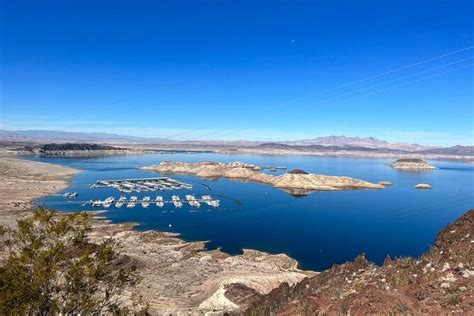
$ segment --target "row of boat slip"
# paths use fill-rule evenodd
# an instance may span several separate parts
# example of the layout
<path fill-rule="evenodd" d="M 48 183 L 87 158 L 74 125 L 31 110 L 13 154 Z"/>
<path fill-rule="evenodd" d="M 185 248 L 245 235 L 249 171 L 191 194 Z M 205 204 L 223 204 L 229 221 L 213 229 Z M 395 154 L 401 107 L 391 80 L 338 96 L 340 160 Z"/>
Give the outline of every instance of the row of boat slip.
<path fill-rule="evenodd" d="M 163 191 L 172 190 L 187 189 L 191 189 L 194 187 L 190 184 L 184 183 L 174 179 L 167 177 L 162 177 L 158 178 L 146 178 L 134 179 L 112 180 L 102 180 L 98 181 L 93 185 L 91 186 L 92 188 L 103 187 L 115 188 L 121 192 L 128 193 L 132 192 L 153 191 Z"/>
<path fill-rule="evenodd" d="M 128 208 L 134 208 L 137 204 L 141 204 L 142 208 L 147 208 L 153 203 L 158 207 L 164 207 L 165 204 L 173 204 L 177 208 L 181 208 L 184 203 L 188 203 L 192 207 L 199 208 L 203 203 L 216 208 L 220 206 L 220 200 L 213 198 L 209 195 L 204 195 L 200 197 L 202 198 L 197 198 L 193 195 L 186 195 L 184 200 L 179 197 L 179 195 L 173 195 L 171 200 L 166 200 L 161 196 L 157 196 L 153 202 L 149 196 L 147 196 L 140 200 L 135 196 L 131 196 L 128 200 L 123 194 L 117 201 L 113 196 L 109 197 L 104 200 L 100 200 L 90 201 L 85 204 L 89 204 L 95 207 L 102 207 L 107 208 L 114 204 L 116 208 L 120 208 L 125 205 Z"/>

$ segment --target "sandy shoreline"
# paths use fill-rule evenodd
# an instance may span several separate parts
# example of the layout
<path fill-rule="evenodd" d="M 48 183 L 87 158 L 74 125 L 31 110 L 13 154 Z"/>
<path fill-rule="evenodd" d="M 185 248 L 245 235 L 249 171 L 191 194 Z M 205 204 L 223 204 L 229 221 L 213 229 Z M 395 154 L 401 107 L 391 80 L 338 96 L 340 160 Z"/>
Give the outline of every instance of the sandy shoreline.
<path fill-rule="evenodd" d="M 296 261 L 284 254 L 275 255 L 253 250 L 245 250 L 242 255 L 232 256 L 218 250 L 206 250 L 205 242 L 187 242 L 179 238 L 177 234 L 153 231 L 139 232 L 134 230 L 134 224 L 113 224 L 107 221 L 94 221 L 94 228 L 91 239 L 99 241 L 105 238 L 113 238 L 119 242 L 121 253 L 136 261 L 143 279 L 138 286 L 138 290 L 150 304 L 152 313 L 202 313 L 229 310 L 238 310 L 246 306 L 242 303 L 234 302 L 225 295 L 227 286 L 238 284 L 262 294 L 268 293 L 283 282 L 295 284 L 315 272 L 298 270 Z M 33 200 L 65 189 L 74 175 L 81 171 L 72 168 L 56 165 L 7 157 L 0 157 L 0 168 L 2 172 L 0 177 L 1 207 L 0 224 L 11 226 L 15 224 L 16 220 L 28 215 L 34 206 Z"/>
<path fill-rule="evenodd" d="M 79 170 L 63 166 L 25 160 L 12 157 L 0 157 L 0 191 L 2 198 L 0 201 L 0 224 L 7 226 L 11 226 L 16 224 L 16 220 L 29 214 L 34 205 L 34 200 L 60 191 L 66 188 L 74 175 L 80 172 Z"/>

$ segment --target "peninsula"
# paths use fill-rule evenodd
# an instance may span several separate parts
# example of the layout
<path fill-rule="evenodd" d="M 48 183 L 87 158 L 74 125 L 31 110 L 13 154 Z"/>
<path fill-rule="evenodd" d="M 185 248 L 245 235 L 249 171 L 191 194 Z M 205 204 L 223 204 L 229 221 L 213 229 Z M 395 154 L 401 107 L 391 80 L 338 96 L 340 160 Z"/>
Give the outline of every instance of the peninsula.
<path fill-rule="evenodd" d="M 296 169 L 284 174 L 275 176 L 263 173 L 260 167 L 239 162 L 224 163 L 212 162 L 197 162 L 193 163 L 181 162 L 172 162 L 166 161 L 157 165 L 142 167 L 141 169 L 164 173 L 187 174 L 194 175 L 204 178 L 218 178 L 222 177 L 226 178 L 257 182 L 271 185 L 297 195 L 306 194 L 315 191 L 337 191 L 355 189 L 384 189 L 384 185 L 369 182 L 344 176 L 332 176 L 308 173 L 300 169 Z"/>

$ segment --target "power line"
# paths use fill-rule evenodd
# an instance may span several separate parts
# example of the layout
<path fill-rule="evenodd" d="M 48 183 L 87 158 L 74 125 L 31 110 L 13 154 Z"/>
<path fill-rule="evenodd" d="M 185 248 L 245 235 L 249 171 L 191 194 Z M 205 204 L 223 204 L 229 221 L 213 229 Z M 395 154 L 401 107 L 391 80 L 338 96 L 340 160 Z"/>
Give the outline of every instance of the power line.
<path fill-rule="evenodd" d="M 324 94 L 344 88 L 348 87 L 380 77 L 406 69 L 456 54 L 472 49 L 474 45 L 453 51 L 414 63 L 377 74 L 341 85 L 335 87 L 327 90 L 293 99 L 279 105 L 285 105 L 296 101 L 306 99 L 318 95 Z M 451 63 L 436 67 L 411 75 L 367 88 L 336 97 L 336 99 L 342 98 L 342 97 L 369 90 L 372 88 L 388 84 L 389 83 L 405 79 L 412 76 L 430 71 L 456 63 L 460 62 L 462 61 L 456 61 L 458 62 Z M 218 124 L 213 124 L 207 126 L 191 129 L 164 137 L 171 138 L 175 138 L 183 135 L 187 135 L 197 131 L 203 130 L 213 126 L 220 125 Z M 75 112 L 28 126 L 32 127 L 59 120 L 73 116 L 84 112 L 82 111 L 77 111 Z M 106 104 L 110 106 L 132 100 L 134 98 L 125 98 Z M 417 80 L 407 83 L 408 84 L 434 77 L 452 71 L 449 71 Z M 118 114 L 112 114 L 102 117 L 102 119 L 111 117 Z M 101 106 L 94 106 L 88 110 L 90 111 Z M 374 93 L 378 93 L 390 89 L 385 89 Z M 452 70 L 453 71 L 463 68 L 462 66 L 460 68 Z M 146 94 L 146 92 L 138 95 L 139 96 Z M 332 98 L 328 101 L 331 101 L 335 98 Z M 465 60 L 473 58 L 472 57 L 465 59 Z M 81 125 L 82 124 L 77 124 L 73 126 Z M 404 86 L 405 84 L 398 86 Z M 374 94 L 372 93 L 367 95 Z M 392 87 L 391 89 L 396 87 Z"/>
<path fill-rule="evenodd" d="M 449 70 L 439 73 L 428 76 L 414 80 L 407 82 L 406 83 L 394 86 L 384 89 L 380 90 L 367 94 L 357 97 L 364 97 L 383 92 L 397 88 L 405 86 L 422 81 L 440 76 L 446 74 L 459 70 L 467 68 L 473 66 L 474 64 L 471 64 L 459 67 Z"/>
<path fill-rule="evenodd" d="M 376 94 L 380 93 L 394 89 L 412 84 L 440 76 L 446 74 L 473 66 L 474 64 L 469 64 L 438 73 L 413 80 L 409 81 L 405 83 L 396 85 L 383 89 L 372 92 L 367 94 L 361 95 L 357 95 L 343 101 L 343 103 L 351 100 Z M 377 84 L 377 85 L 364 89 L 351 93 L 328 99 L 324 102 L 317 103 L 311 107 L 314 108 L 320 108 L 321 106 L 330 104 L 331 102 L 341 98 L 341 97 L 353 94 L 364 91 L 370 90 L 373 88 L 385 85 L 386 84 Z M 391 83 L 417 75 L 431 71 L 464 61 L 474 58 L 474 57 L 470 57 L 465 59 L 447 64 L 431 68 L 431 69 L 407 76 L 398 79 L 392 80 L 388 83 Z M 292 112 L 302 115 L 306 113 L 296 112 Z"/>
<path fill-rule="evenodd" d="M 474 46 L 470 46 L 457 50 L 453 51 L 424 60 L 415 63 L 400 67 L 361 79 L 344 84 L 337 86 L 333 88 L 310 94 L 300 97 L 292 99 L 279 105 L 286 105 L 293 102 L 313 97 L 319 95 L 324 94 L 361 83 L 396 72 L 407 69 L 436 60 L 456 54 L 462 52 L 472 49 Z"/>
<path fill-rule="evenodd" d="M 315 105 L 317 106 L 324 105 L 348 96 L 367 91 L 392 83 L 407 79 L 426 73 L 462 62 L 473 59 L 473 56 L 452 62 L 437 66 L 399 78 L 380 83 L 375 85 L 347 93 L 338 96 L 325 99 Z M 435 60 L 474 48 L 474 45 L 469 47 L 451 52 L 409 65 L 401 67 L 363 79 L 322 92 L 321 94 L 327 92 L 332 91 L 366 81 L 405 69 L 406 69 Z M 373 94 L 379 93 L 393 89 L 407 85 L 435 77 L 472 66 L 470 64 L 466 66 L 458 67 L 453 69 L 407 82 L 403 84 L 397 85 L 358 97 L 369 96 Z M 233 135 L 236 133 L 230 133 L 225 136 Z M 243 130 L 239 130 L 240 133 Z"/>
<path fill-rule="evenodd" d="M 362 92 L 370 90 L 392 83 L 404 80 L 410 78 L 439 69 L 456 64 L 470 60 L 474 59 L 474 57 L 469 57 L 467 58 L 434 67 L 412 74 L 396 79 L 391 80 L 374 85 L 361 89 L 351 92 L 347 93 L 331 98 L 322 101 L 325 102 L 330 102 L 352 95 Z"/>

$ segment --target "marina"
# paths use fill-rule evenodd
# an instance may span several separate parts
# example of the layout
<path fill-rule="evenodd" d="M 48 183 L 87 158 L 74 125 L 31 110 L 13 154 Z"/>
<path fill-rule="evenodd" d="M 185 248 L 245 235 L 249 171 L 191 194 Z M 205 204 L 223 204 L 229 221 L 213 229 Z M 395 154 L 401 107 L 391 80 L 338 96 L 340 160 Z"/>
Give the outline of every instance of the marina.
<path fill-rule="evenodd" d="M 193 195 L 186 195 L 184 200 L 178 195 L 173 195 L 171 200 L 166 200 L 161 196 L 156 196 L 155 203 L 157 207 L 162 208 L 167 204 L 171 204 L 177 208 L 182 208 L 185 203 L 189 204 L 192 208 L 200 208 L 202 204 L 205 204 L 212 207 L 217 208 L 220 206 L 220 200 L 214 198 L 209 195 L 204 195 L 198 198 Z M 93 207 L 101 207 L 108 208 L 115 203 L 115 208 L 120 208 L 126 204 L 127 208 L 134 208 L 137 204 L 141 204 L 142 208 L 147 208 L 151 205 L 152 201 L 150 196 L 146 196 L 140 200 L 135 196 L 131 196 L 127 203 L 127 199 L 123 194 L 117 201 L 113 196 L 109 197 L 104 200 L 91 200 L 82 204 L 83 206 L 90 205 Z"/>
<path fill-rule="evenodd" d="M 439 230 L 473 205 L 472 175 L 474 166 L 466 163 L 431 161 L 439 169 L 435 172 L 422 173 L 404 172 L 391 168 L 388 164 L 393 160 L 344 158 L 338 159 L 303 156 L 299 157 L 273 156 L 241 156 L 203 153 L 190 155 L 182 154 L 105 157 L 90 159 L 67 159 L 59 161 L 82 170 L 64 191 L 38 200 L 37 205 L 66 211 L 77 212 L 88 210 L 106 210 L 103 216 L 115 223 L 137 222 L 137 230 L 173 231 L 190 240 L 211 240 L 210 247 L 222 247 L 232 253 L 239 253 L 244 248 L 253 248 L 273 252 L 290 252 L 308 269 L 320 269 L 331 267 L 333 262 L 342 262 L 354 259 L 354 254 L 364 252 L 375 262 L 382 264 L 386 256 L 418 255 L 427 250 L 426 245 L 432 242 Z M 188 175 L 166 175 L 140 170 L 140 167 L 163 161 L 217 161 L 226 163 L 238 159 L 260 166 L 286 166 L 289 170 L 301 169 L 311 173 L 345 175 L 374 182 L 389 180 L 393 185 L 384 190 L 365 191 L 323 192 L 297 198 L 283 191 L 260 184 L 222 179 L 201 179 Z M 156 178 L 167 176 L 193 185 L 193 190 L 153 191 L 125 193 L 112 188 L 89 188 L 97 181 L 109 179 L 133 179 Z M 190 205 L 185 195 L 194 195 L 200 204 L 199 209 Z M 419 183 L 429 183 L 433 190 L 415 190 L 413 186 Z M 105 209 L 100 202 L 111 196 L 115 197 L 115 203 Z M 179 195 L 183 208 L 175 208 L 171 195 Z M 454 208 L 446 205 L 442 206 L 436 201 L 458 201 L 457 197 L 461 198 Z M 64 192 L 78 192 L 79 198 L 64 198 Z M 42 162 L 57 163 L 58 158 L 34 158 Z M 381 248 L 366 242 L 375 238 L 385 245 Z M 143 209 L 141 201 L 145 196 L 150 196 L 150 205 Z M 121 195 L 127 197 L 120 208 L 116 207 Z M 212 206 L 212 198 L 220 200 L 218 209 Z M 431 227 L 425 224 L 427 215 L 432 221 Z M 341 202 L 341 197 L 350 199 L 351 203 Z M 283 236 L 289 243 L 279 243 Z M 308 246 L 319 251 L 309 251 Z M 135 201 L 130 202 L 132 196 L 136 196 Z M 97 201 L 93 207 L 90 201 Z M 384 212 L 379 210 L 384 204 Z M 420 227 L 427 230 L 422 233 Z"/>
<path fill-rule="evenodd" d="M 121 192 L 128 193 L 134 192 L 153 191 L 158 191 L 181 190 L 185 189 L 189 190 L 194 187 L 190 184 L 184 183 L 174 179 L 167 177 L 159 177 L 157 178 L 143 178 L 131 179 L 109 180 L 100 180 L 91 186 L 91 188 L 114 188 Z"/>

